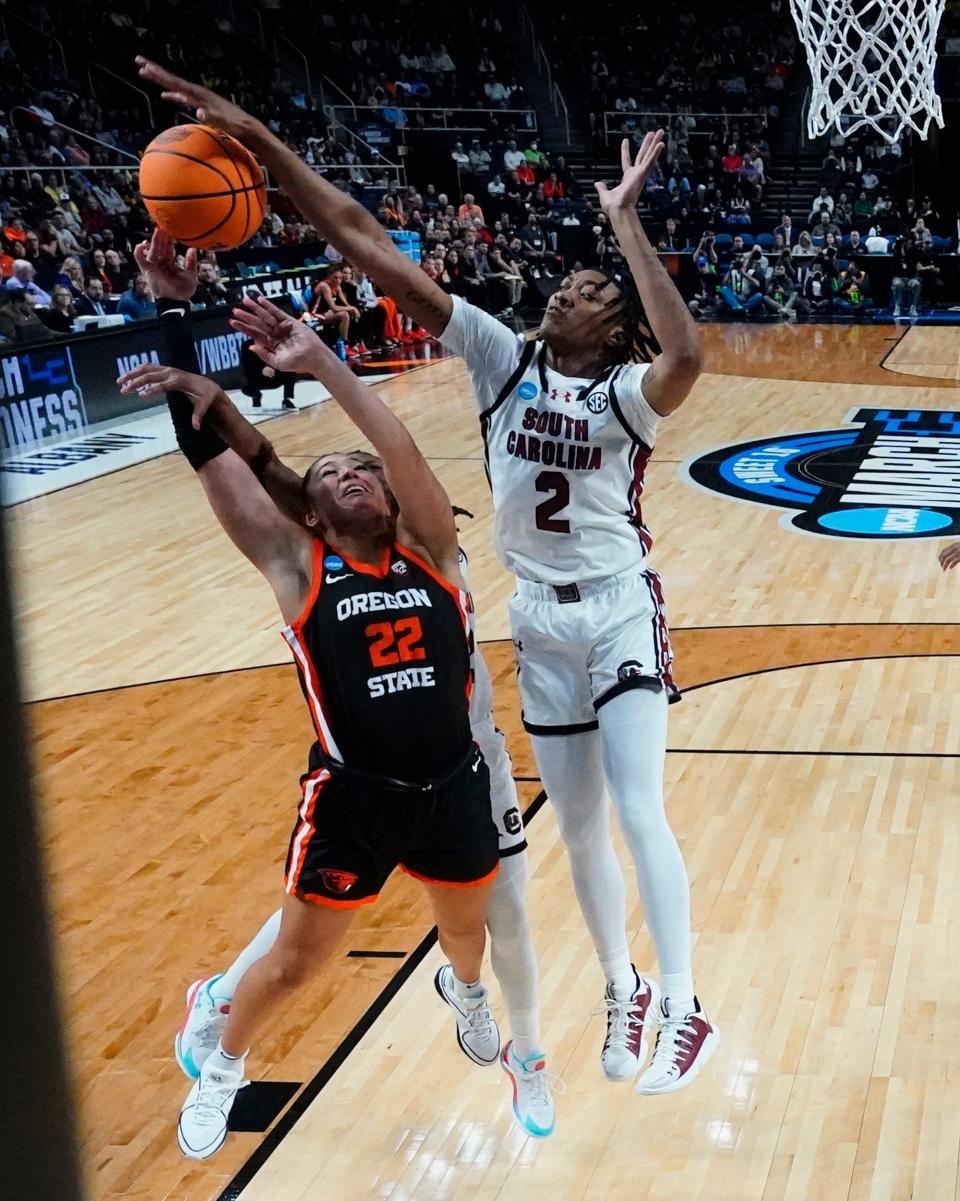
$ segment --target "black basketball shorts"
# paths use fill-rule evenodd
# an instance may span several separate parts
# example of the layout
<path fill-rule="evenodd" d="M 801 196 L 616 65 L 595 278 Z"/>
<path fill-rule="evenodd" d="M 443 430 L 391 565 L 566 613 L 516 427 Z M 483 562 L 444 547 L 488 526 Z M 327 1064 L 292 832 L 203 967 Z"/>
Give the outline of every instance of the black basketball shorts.
<path fill-rule="evenodd" d="M 337 908 L 350 908 L 372 903 L 396 866 L 421 881 L 455 887 L 478 886 L 492 879 L 498 870 L 499 836 L 491 816 L 489 771 L 480 752 L 476 749 L 448 779 L 430 791 L 398 789 L 323 767 L 302 777 L 303 796 L 285 864 L 285 891 L 303 900 Z"/>

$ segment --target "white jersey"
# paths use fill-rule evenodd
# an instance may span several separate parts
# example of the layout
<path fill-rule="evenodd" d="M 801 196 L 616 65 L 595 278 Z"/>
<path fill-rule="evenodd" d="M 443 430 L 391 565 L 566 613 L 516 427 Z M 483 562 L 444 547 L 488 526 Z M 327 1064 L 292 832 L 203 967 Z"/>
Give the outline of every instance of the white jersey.
<path fill-rule="evenodd" d="M 653 449 L 659 417 L 643 397 L 642 382 L 648 364 L 619 365 L 593 380 L 563 376 L 546 365 L 546 343 L 523 340 L 483 311 L 454 296 L 452 317 L 440 340 L 445 347 L 461 355 L 466 362 L 480 416 L 495 511 L 495 547 L 504 565 L 519 578 L 556 585 L 604 578 L 644 564 L 653 539 L 642 522 L 640 508 L 645 469 Z"/>

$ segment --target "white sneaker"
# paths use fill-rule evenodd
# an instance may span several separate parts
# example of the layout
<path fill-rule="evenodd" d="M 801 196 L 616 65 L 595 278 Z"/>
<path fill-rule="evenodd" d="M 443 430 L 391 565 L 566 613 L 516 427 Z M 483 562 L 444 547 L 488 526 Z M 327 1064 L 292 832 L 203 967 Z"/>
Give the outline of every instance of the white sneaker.
<path fill-rule="evenodd" d="M 191 1079 L 197 1079 L 206 1060 L 216 1047 L 223 1033 L 230 1010 L 229 1002 L 216 1002 L 211 995 L 211 986 L 222 978 L 222 973 L 211 977 L 195 981 L 187 990 L 185 1014 L 175 1040 L 175 1057 L 182 1071 Z"/>
<path fill-rule="evenodd" d="M 911 306 L 908 312 L 908 316 L 914 318 L 918 316 L 918 311 L 916 306 Z"/>
<path fill-rule="evenodd" d="M 177 1131 L 179 1147 L 185 1156 L 200 1160 L 209 1158 L 219 1150 L 227 1137 L 229 1117 L 237 1092 L 248 1083 L 243 1079 L 243 1060 L 238 1071 L 205 1067 L 191 1089 L 181 1111 Z"/>
<path fill-rule="evenodd" d="M 669 1014 L 666 1005 L 661 1006 L 660 1027 L 651 1064 L 638 1081 L 635 1091 L 648 1095 L 671 1093 L 680 1090 L 693 1082 L 720 1042 L 720 1033 L 717 1027 L 711 1024 L 695 998 L 693 1011 L 673 1017 Z"/>
<path fill-rule="evenodd" d="M 897 305 L 893 310 L 892 314 L 893 318 L 899 318 L 901 315 L 901 308 Z"/>
<path fill-rule="evenodd" d="M 633 995 L 625 1001 L 614 999 L 609 984 L 604 997 L 604 1009 L 607 1019 L 607 1032 L 601 1055 L 602 1070 L 608 1080 L 619 1082 L 633 1080 L 646 1055 L 646 1024 L 651 1011 L 656 1011 L 660 1001 L 660 989 L 655 981 L 645 979 L 634 969 L 636 985 Z"/>
<path fill-rule="evenodd" d="M 501 1065 L 513 1084 L 513 1110 L 516 1121 L 524 1132 L 535 1137 L 544 1138 L 552 1134 L 555 1124 L 554 1102 L 551 1087 L 551 1075 L 546 1070 L 545 1059 L 541 1052 L 535 1052 L 524 1060 L 515 1057 L 512 1040 L 504 1048 L 500 1058 Z"/>
<path fill-rule="evenodd" d="M 487 990 L 483 989 L 481 995 L 475 998 L 460 998 L 454 990 L 454 975 L 450 964 L 445 964 L 437 972 L 435 978 L 435 988 L 442 999 L 454 1010 L 457 1026 L 457 1041 L 464 1053 L 474 1062 L 482 1066 L 489 1066 L 497 1062 L 500 1051 L 500 1034 L 489 1006 Z"/>

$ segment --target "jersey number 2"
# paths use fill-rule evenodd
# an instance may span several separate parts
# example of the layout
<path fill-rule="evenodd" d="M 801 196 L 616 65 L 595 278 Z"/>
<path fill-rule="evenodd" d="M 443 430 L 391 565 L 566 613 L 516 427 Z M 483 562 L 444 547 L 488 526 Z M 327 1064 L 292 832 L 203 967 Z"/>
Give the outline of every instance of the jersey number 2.
<path fill-rule="evenodd" d="M 542 531 L 569 534 L 570 530 L 570 522 L 566 519 L 556 519 L 555 515 L 570 503 L 570 491 L 569 480 L 562 473 L 545 471 L 536 476 L 535 485 L 537 492 L 553 494 L 535 508 L 536 527 Z"/>
<path fill-rule="evenodd" d="M 422 630 L 419 618 L 411 617 L 392 622 L 373 623 L 365 628 L 364 633 L 371 641 L 369 648 L 371 664 L 379 668 L 396 665 L 401 662 L 409 662 L 426 658 L 426 651 L 418 644 L 422 638 Z"/>

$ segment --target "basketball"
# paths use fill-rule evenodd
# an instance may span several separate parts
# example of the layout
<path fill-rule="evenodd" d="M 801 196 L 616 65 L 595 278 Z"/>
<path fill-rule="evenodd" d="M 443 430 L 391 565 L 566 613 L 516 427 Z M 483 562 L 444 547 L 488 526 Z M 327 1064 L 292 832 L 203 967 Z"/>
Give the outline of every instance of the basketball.
<path fill-rule="evenodd" d="M 175 125 L 157 136 L 146 149 L 140 167 L 140 187 L 143 203 L 158 226 L 182 244 L 204 249 L 227 250 L 240 246 L 258 230 L 266 208 L 264 172 L 254 156 L 236 139 L 204 124 Z"/>

